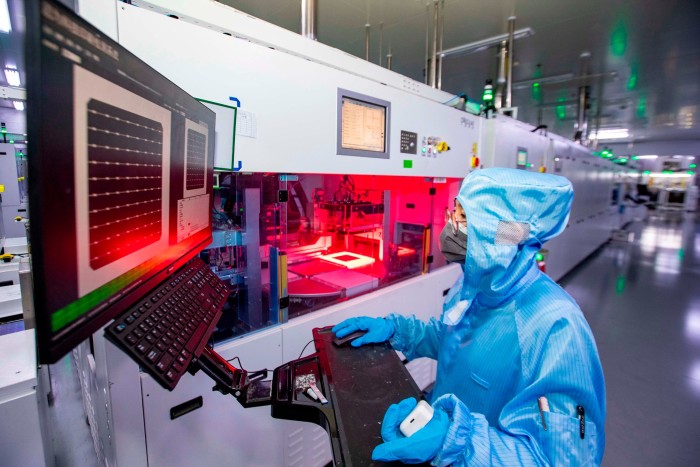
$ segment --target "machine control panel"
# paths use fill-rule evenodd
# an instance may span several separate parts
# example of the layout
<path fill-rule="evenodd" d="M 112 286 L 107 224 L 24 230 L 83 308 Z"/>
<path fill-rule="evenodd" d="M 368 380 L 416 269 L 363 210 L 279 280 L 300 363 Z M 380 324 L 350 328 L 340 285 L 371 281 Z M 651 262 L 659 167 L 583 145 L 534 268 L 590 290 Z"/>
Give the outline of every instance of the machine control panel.
<path fill-rule="evenodd" d="M 436 136 L 428 136 L 422 138 L 422 142 L 421 155 L 425 157 L 436 157 L 440 153 L 448 151 L 450 148 L 447 142 L 440 137 Z"/>
<path fill-rule="evenodd" d="M 400 152 L 407 154 L 417 154 L 417 133 L 402 130 L 400 137 Z"/>

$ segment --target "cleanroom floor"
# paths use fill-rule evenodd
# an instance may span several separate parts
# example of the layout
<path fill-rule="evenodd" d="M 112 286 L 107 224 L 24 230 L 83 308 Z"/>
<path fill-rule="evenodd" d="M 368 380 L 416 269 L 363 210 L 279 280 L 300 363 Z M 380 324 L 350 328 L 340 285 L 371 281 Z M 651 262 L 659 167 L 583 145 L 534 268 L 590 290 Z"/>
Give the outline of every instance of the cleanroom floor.
<path fill-rule="evenodd" d="M 700 226 L 695 215 L 687 214 L 672 218 L 650 217 L 648 221 L 631 223 L 626 229 L 634 233 L 634 241 L 627 243 L 610 242 L 571 272 L 560 282 L 581 306 L 595 336 L 606 380 L 607 396 L 606 446 L 603 466 L 679 466 L 700 465 L 700 292 Z"/>
<path fill-rule="evenodd" d="M 630 224 L 627 229 L 635 234 L 634 241 L 624 243 L 611 241 L 560 281 L 582 308 L 596 339 L 606 379 L 607 395 L 606 451 L 603 466 L 680 466 L 697 465 L 700 458 L 700 288 L 700 225 L 693 214 L 673 220 L 655 218 Z M 56 430 L 53 435 L 57 466 L 98 466 L 82 407 L 75 368 L 69 356 L 51 368 L 56 395 L 52 417 Z"/>

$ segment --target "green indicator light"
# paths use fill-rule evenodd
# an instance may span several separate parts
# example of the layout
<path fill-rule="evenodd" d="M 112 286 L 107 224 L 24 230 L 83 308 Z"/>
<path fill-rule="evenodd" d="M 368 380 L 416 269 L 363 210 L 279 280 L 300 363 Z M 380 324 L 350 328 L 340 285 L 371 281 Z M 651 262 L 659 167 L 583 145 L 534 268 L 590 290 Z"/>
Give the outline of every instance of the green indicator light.
<path fill-rule="evenodd" d="M 632 160 L 636 160 L 634 161 L 638 160 L 638 156 L 634 156 L 633 155 Z"/>
<path fill-rule="evenodd" d="M 556 111 L 556 115 L 559 120 L 564 120 L 566 117 L 566 106 L 562 103 L 566 100 L 562 97 L 560 97 L 559 99 L 558 97 L 558 102 L 562 104 L 557 105 L 555 109 Z"/>
<path fill-rule="evenodd" d="M 536 256 L 536 261 L 543 261 L 544 257 L 541 253 L 537 253 Z"/>
<path fill-rule="evenodd" d="M 14 144 L 14 140 L 10 139 L 12 140 L 9 140 L 10 145 L 11 144 Z"/>
<path fill-rule="evenodd" d="M 624 55 L 626 51 L 627 41 L 627 29 L 623 21 L 618 21 L 615 26 L 612 32 L 611 37 L 610 46 L 612 54 L 619 57 Z"/>
<path fill-rule="evenodd" d="M 646 97 L 643 96 L 639 98 L 638 103 L 636 110 L 636 114 L 639 119 L 642 119 L 646 117 Z"/>
<path fill-rule="evenodd" d="M 651 171 L 650 170 L 646 170 L 642 173 L 646 175 L 652 174 L 651 173 Z"/>
<path fill-rule="evenodd" d="M 424 146 L 422 149 L 423 154 L 424 153 L 428 152 L 427 151 L 427 150 Z"/>
<path fill-rule="evenodd" d="M 407 169 L 409 169 L 413 167 L 413 165 L 412 160 L 404 160 L 403 163 L 403 167 Z"/>
<path fill-rule="evenodd" d="M 678 254 L 679 259 L 681 259 L 681 261 L 684 257 L 684 251 L 681 247 L 681 249 L 679 249 Z"/>
<path fill-rule="evenodd" d="M 687 171 L 687 174 L 692 175 L 696 174 L 695 173 L 694 171 Z"/>
<path fill-rule="evenodd" d="M 533 87 L 539 87 L 540 85 L 540 83 L 536 82 L 534 82 L 533 85 Z"/>
<path fill-rule="evenodd" d="M 526 167 L 530 168 L 528 167 L 532 167 L 532 163 L 528 163 L 527 162 Z"/>
<path fill-rule="evenodd" d="M 632 90 L 636 88 L 638 79 L 638 66 L 635 64 L 633 64 L 630 70 L 630 76 L 629 78 L 626 86 L 628 90 Z"/>
<path fill-rule="evenodd" d="M 694 163 L 690 163 L 688 167 L 692 169 L 692 168 L 696 168 L 697 166 L 698 165 Z"/>
<path fill-rule="evenodd" d="M 624 277 L 625 276 L 620 276 L 617 278 L 616 285 L 616 292 L 617 294 L 621 294 L 624 292 L 626 281 Z"/>

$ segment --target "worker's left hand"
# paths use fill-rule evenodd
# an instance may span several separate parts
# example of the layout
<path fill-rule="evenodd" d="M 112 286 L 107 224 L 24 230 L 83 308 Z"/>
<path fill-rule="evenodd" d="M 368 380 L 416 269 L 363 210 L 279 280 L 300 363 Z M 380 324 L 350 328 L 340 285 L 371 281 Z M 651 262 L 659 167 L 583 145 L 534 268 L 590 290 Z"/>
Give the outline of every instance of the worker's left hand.
<path fill-rule="evenodd" d="M 384 415 L 381 432 L 384 443 L 377 446 L 372 453 L 372 459 L 376 461 L 401 461 L 405 463 L 420 463 L 432 460 L 441 448 L 450 423 L 447 413 L 442 410 L 435 410 L 432 418 L 427 425 L 409 437 L 404 436 L 398 428 L 401 423 L 416 406 L 417 402 L 415 398 L 403 399 L 399 404 L 392 404 Z"/>

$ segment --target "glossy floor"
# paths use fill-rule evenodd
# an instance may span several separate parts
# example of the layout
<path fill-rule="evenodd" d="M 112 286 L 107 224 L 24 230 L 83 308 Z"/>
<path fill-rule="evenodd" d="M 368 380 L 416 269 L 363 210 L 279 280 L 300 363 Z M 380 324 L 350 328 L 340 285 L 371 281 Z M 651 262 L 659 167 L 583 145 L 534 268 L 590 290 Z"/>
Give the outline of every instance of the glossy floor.
<path fill-rule="evenodd" d="M 607 390 L 607 442 L 603 466 L 679 466 L 700 465 L 700 228 L 694 216 L 674 219 L 653 218 L 627 227 L 635 235 L 634 241 L 627 243 L 611 242 L 564 278 L 562 284 L 581 306 L 595 336 L 604 370 Z"/>

